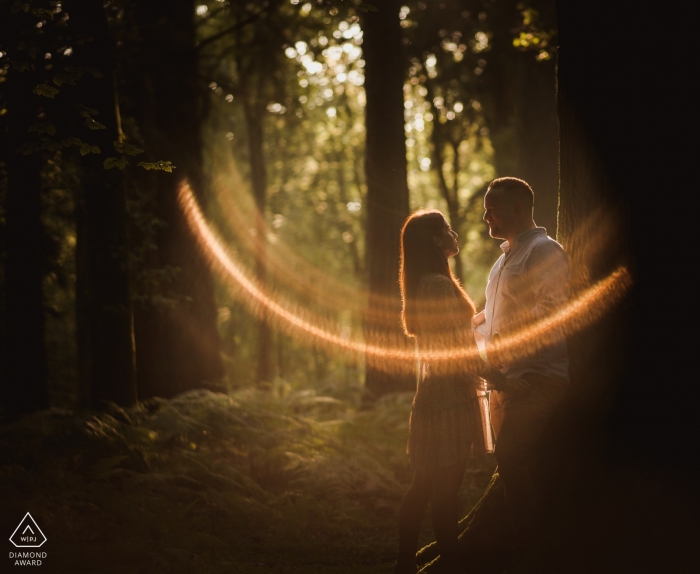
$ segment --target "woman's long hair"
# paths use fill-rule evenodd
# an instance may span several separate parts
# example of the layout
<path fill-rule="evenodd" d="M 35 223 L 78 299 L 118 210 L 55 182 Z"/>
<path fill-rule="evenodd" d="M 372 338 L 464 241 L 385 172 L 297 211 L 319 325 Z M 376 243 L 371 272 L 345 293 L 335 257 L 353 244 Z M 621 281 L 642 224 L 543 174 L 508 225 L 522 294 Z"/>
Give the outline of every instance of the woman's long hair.
<path fill-rule="evenodd" d="M 449 278 L 463 302 L 465 316 L 468 320 L 474 315 L 475 306 L 451 270 L 442 250 L 434 241 L 434 237 L 440 237 L 448 224 L 440 210 L 420 210 L 410 215 L 405 222 L 401 231 L 400 262 L 399 272 L 402 301 L 402 312 L 401 316 L 403 329 L 406 335 L 414 337 L 418 330 L 418 315 L 421 306 L 435 308 L 422 310 L 435 314 L 436 323 L 441 324 L 439 308 L 435 305 L 430 305 L 431 302 L 418 300 L 418 289 L 421 278 L 426 274 L 435 273 Z"/>

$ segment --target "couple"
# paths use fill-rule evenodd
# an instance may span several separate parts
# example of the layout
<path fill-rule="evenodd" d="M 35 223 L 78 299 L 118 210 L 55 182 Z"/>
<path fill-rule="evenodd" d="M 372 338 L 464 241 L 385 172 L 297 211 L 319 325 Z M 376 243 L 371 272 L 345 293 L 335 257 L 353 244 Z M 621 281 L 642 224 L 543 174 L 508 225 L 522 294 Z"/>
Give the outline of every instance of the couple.
<path fill-rule="evenodd" d="M 399 557 L 394 573 L 415 573 L 417 543 L 423 518 L 429 500 L 436 541 L 446 572 L 460 572 L 457 548 L 458 528 L 458 494 L 467 460 L 489 450 L 491 425 L 496 439 L 495 456 L 504 486 L 516 553 L 526 550 L 542 528 L 542 508 L 537 446 L 546 425 L 568 386 L 568 357 L 563 333 L 545 347 L 534 341 L 507 352 L 498 352 L 493 344 L 554 313 L 567 301 L 569 267 L 562 247 L 533 222 L 534 193 L 528 184 L 520 179 L 505 177 L 492 181 L 484 198 L 485 216 L 491 237 L 506 240 L 500 245 L 504 253 L 493 266 L 486 287 L 486 308 L 476 315 L 474 304 L 451 272 L 447 259 L 458 254 L 457 235 L 438 210 L 421 210 L 411 215 L 403 226 L 401 240 L 400 281 L 403 304 L 402 319 L 405 334 L 416 338 L 420 352 L 455 350 L 454 357 L 446 360 L 421 359 L 420 377 L 409 423 L 408 454 L 414 476 L 399 509 Z M 479 396 L 483 394 L 483 378 L 489 393 L 490 425 L 479 409 Z M 474 332 L 485 339 L 487 364 L 477 356 Z"/>

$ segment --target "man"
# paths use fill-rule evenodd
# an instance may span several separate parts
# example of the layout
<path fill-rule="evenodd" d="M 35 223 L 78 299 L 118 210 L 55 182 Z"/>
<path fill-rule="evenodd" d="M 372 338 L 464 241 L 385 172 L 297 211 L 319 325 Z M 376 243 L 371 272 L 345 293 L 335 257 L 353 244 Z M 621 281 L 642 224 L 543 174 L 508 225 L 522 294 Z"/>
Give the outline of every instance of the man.
<path fill-rule="evenodd" d="M 490 185 L 484 199 L 485 212 L 483 218 L 489 226 L 491 237 L 506 240 L 501 245 L 503 253 L 492 268 L 487 284 L 485 309 L 474 318 L 474 324 L 486 339 L 489 366 L 484 374 L 491 390 L 490 401 L 492 422 L 496 439 L 495 457 L 505 488 L 506 498 L 513 529 L 516 552 L 522 552 L 530 546 L 541 530 L 543 517 L 541 486 L 544 478 L 539 475 L 538 444 L 549 421 L 569 384 L 567 347 L 563 332 L 550 332 L 547 338 L 537 336 L 526 339 L 516 347 L 496 353 L 494 342 L 503 340 L 552 315 L 568 301 L 569 266 L 562 246 L 547 235 L 545 229 L 536 225 L 533 219 L 534 192 L 525 181 L 510 177 L 495 179 Z"/>

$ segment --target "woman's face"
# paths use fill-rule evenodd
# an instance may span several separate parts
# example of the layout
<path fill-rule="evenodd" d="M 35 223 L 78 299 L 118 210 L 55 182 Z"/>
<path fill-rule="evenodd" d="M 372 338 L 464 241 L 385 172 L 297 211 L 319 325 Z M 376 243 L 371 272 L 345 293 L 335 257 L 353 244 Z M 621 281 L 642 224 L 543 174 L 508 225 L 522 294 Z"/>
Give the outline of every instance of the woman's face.
<path fill-rule="evenodd" d="M 436 243 L 443 253 L 446 258 L 454 256 L 459 253 L 459 248 L 457 241 L 458 234 L 450 228 L 449 224 L 445 221 L 441 234 L 434 237 Z"/>

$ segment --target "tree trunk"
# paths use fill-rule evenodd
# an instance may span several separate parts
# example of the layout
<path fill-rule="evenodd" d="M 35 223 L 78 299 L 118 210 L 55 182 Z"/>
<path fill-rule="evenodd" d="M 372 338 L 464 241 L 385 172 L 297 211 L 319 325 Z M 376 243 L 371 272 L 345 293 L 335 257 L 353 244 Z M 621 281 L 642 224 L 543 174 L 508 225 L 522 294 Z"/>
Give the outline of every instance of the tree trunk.
<path fill-rule="evenodd" d="M 220 390 L 219 380 L 223 374 L 220 339 L 217 330 L 213 279 L 199 246 L 188 227 L 177 203 L 177 190 L 182 182 L 187 181 L 201 204 L 205 204 L 201 168 L 201 97 L 194 46 L 194 2 L 190 0 L 157 0 L 135 4 L 134 11 L 142 43 L 135 77 L 138 107 L 134 114 L 138 119 L 150 161 L 171 161 L 176 168 L 173 174 L 158 172 L 153 178 L 143 177 L 145 185 L 156 187 L 156 215 L 164 224 L 157 234 L 157 251 L 153 263 L 155 268 L 169 268 L 175 272 L 175 278 L 161 289 L 160 296 L 176 300 L 172 307 L 150 303 L 138 305 L 136 316 L 137 359 L 140 395 L 169 397 L 190 389 L 204 387 Z"/>
<path fill-rule="evenodd" d="M 383 0 L 374 3 L 379 11 L 367 13 L 363 19 L 363 55 L 365 60 L 366 124 L 367 241 L 366 254 L 368 285 L 370 295 L 365 328 L 367 342 L 374 345 L 397 345 L 406 344 L 399 328 L 400 304 L 398 282 L 398 270 L 400 231 L 409 211 L 403 105 L 403 87 L 406 65 L 401 46 L 401 30 L 398 17 L 400 2 L 393 0 Z M 414 387 L 415 379 L 388 364 L 387 360 L 367 354 L 366 360 L 366 389 L 370 396 L 377 396 L 391 391 L 408 390 Z"/>
<path fill-rule="evenodd" d="M 253 192 L 256 208 L 255 224 L 256 238 L 256 276 L 261 285 L 266 284 L 267 274 L 267 263 L 266 259 L 267 245 L 265 215 L 267 204 L 267 179 L 263 143 L 264 139 L 263 130 L 263 118 L 264 108 L 257 102 L 250 101 L 251 95 L 245 94 L 244 110 L 248 135 L 249 157 Z M 258 322 L 257 384 L 271 383 L 273 375 L 272 368 L 272 334 L 270 324 L 262 317 Z"/>
<path fill-rule="evenodd" d="M 91 406 L 91 357 L 90 300 L 88 230 L 88 217 L 83 190 L 79 189 L 75 194 L 75 205 L 76 237 L 75 258 L 76 280 L 75 286 L 76 294 L 75 317 L 76 328 L 77 370 L 79 404 L 81 408 L 86 409 Z"/>
<path fill-rule="evenodd" d="M 84 128 L 83 139 L 99 147 L 102 154 L 89 153 L 82 160 L 82 191 L 87 219 L 85 228 L 87 243 L 87 281 L 79 281 L 77 312 L 84 311 L 82 299 L 87 282 L 89 296 L 89 336 L 83 332 L 79 334 L 79 356 L 85 357 L 85 345 L 89 337 L 90 404 L 95 408 L 104 408 L 107 402 L 130 405 L 136 402 L 136 373 L 132 308 L 129 272 L 128 222 L 124 173 L 116 168 L 104 170 L 104 158 L 114 154 L 113 142 L 120 139 L 117 121 L 115 87 L 113 81 L 115 67 L 106 13 L 100 3 L 80 3 L 70 0 L 64 5 L 70 16 L 70 23 L 75 35 L 93 38 L 90 44 L 76 50 L 75 58 L 81 67 L 99 69 L 103 78 L 82 77 L 80 84 L 80 103 L 99 112 L 96 119 L 106 127 L 95 131 Z M 81 223 L 80 212 L 77 219 Z"/>
<path fill-rule="evenodd" d="M 7 109 L 3 124 L 2 149 L 7 177 L 5 244 L 6 250 L 5 285 L 6 333 L 7 337 L 4 361 L 5 365 L 0 398 L 4 415 L 16 415 L 48 407 L 47 364 L 44 336 L 44 314 L 42 284 L 45 263 L 43 233 L 41 220 L 41 188 L 40 173 L 42 165 L 41 153 L 37 152 L 27 155 L 16 152 L 26 141 L 37 139 L 27 130 L 38 121 L 42 101 L 33 92 L 33 87 L 40 81 L 38 72 L 31 70 L 18 72 L 11 68 L 3 88 Z M 18 14 L 7 16 L 8 9 L 2 16 L 8 20 L 1 26 L 9 45 L 15 46 L 24 39 L 19 32 L 34 25 L 31 15 Z"/>

